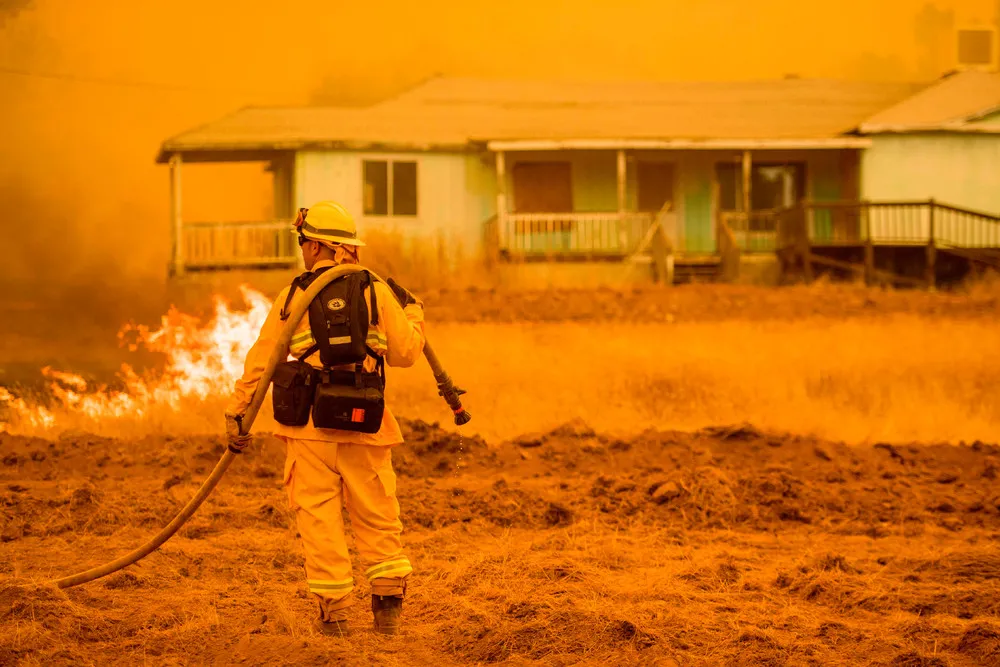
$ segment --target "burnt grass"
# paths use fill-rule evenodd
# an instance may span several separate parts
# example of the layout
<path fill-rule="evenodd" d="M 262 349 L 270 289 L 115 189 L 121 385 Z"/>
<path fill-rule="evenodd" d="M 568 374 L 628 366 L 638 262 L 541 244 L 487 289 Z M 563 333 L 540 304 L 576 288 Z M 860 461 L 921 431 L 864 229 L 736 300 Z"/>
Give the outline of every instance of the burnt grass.
<path fill-rule="evenodd" d="M 626 439 L 596 433 L 582 422 L 496 444 L 420 421 L 401 420 L 408 443 L 393 452 L 408 549 L 416 568 L 406 606 L 404 636 L 391 641 L 370 633 L 365 586 L 359 586 L 352 621 L 358 631 L 350 640 L 333 640 L 314 632 L 295 524 L 283 494 L 283 445 L 261 435 L 190 522 L 160 550 L 123 572 L 77 588 L 60 591 L 46 581 L 120 556 L 166 524 L 200 484 L 224 449 L 221 437 L 115 439 L 71 432 L 54 441 L 0 434 L 0 664 L 195 663 L 310 664 L 337 659 L 352 664 L 762 664 L 1000 665 L 1000 448 L 990 443 L 884 443 L 856 446 L 758 430 L 745 423 L 690 432 L 648 431 Z"/>

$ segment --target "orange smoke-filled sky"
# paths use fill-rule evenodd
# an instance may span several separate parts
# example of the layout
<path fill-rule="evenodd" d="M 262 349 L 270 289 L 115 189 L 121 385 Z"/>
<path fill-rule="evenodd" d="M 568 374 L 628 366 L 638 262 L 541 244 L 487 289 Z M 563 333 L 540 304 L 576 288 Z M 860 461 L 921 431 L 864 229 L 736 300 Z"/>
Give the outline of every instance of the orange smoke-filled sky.
<path fill-rule="evenodd" d="M 167 173 L 152 162 L 162 139 L 247 105 L 364 103 L 380 98 L 435 74 L 544 79 L 751 79 L 799 76 L 879 80 L 930 80 L 951 67 L 954 28 L 962 24 L 998 22 L 1000 0 L 841 0 L 832 3 L 795 0 L 675 0 L 448 2 L 442 0 L 361 2 L 212 2 L 188 0 L 0 0 L 0 231 L 0 280 L 38 274 L 41 259 L 58 252 L 67 275 L 85 278 L 97 270 L 132 276 L 164 276 L 169 245 Z M 259 165 L 236 167 L 198 167 L 185 169 L 185 216 L 199 219 L 259 219 L 269 214 L 270 190 Z"/>

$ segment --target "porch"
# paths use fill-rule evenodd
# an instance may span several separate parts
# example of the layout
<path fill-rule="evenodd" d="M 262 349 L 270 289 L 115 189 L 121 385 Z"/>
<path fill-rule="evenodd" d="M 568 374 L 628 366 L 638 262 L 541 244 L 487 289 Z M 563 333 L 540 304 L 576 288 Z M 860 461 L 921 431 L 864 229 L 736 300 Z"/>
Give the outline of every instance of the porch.
<path fill-rule="evenodd" d="M 743 254 L 772 255 L 777 250 L 777 212 L 812 195 L 823 197 L 856 196 L 858 187 L 858 151 L 867 140 L 848 138 L 834 140 L 753 142 L 749 141 L 534 142 L 530 141 L 489 142 L 496 161 L 497 214 L 487 227 L 487 242 L 501 261 L 622 261 L 696 266 L 714 268 L 714 277 L 732 276 Z"/>
<path fill-rule="evenodd" d="M 294 172 L 294 154 L 283 151 L 224 153 L 205 153 L 192 151 L 185 153 L 176 152 L 169 156 L 171 253 L 169 275 L 180 276 L 188 272 L 237 269 L 293 269 L 301 266 L 301 257 L 292 227 L 293 219 L 292 197 Z M 242 163 L 261 162 L 271 174 L 274 218 L 269 220 L 233 221 L 187 220 L 183 213 L 183 168 L 185 163 Z"/>
<path fill-rule="evenodd" d="M 1000 270 L 1000 216 L 956 207 L 930 199 L 925 201 L 848 201 L 822 202 L 804 201 L 794 206 L 770 212 L 771 222 L 777 230 L 777 251 L 786 275 L 811 280 L 821 271 L 840 277 L 860 277 L 870 284 L 876 283 L 933 289 L 942 283 L 956 282 L 972 271 L 983 269 Z"/>

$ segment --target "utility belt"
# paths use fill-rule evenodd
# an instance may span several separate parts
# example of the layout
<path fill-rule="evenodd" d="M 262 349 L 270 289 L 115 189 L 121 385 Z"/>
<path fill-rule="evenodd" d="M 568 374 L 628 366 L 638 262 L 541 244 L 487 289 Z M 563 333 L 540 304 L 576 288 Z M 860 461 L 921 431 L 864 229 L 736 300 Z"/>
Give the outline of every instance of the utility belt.
<path fill-rule="evenodd" d="M 385 406 L 384 397 L 385 382 L 384 359 L 376 357 L 376 372 L 366 372 L 360 362 L 353 370 L 326 368 L 319 369 L 302 360 L 283 362 L 276 367 L 273 377 L 272 401 L 275 421 L 286 426 L 303 426 L 309 423 L 310 416 L 315 427 L 373 434 L 380 430 Z"/>

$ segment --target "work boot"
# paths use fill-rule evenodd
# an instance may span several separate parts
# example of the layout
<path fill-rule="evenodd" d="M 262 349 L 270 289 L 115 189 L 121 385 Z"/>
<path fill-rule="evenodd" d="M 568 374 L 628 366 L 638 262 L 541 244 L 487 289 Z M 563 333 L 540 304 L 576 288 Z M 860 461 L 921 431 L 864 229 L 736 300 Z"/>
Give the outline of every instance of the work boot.
<path fill-rule="evenodd" d="M 403 596 L 390 596 L 372 595 L 372 607 L 374 619 L 374 630 L 380 634 L 395 635 L 399 631 L 403 600 Z"/>
<path fill-rule="evenodd" d="M 350 635 L 349 625 L 347 620 L 324 621 L 317 619 L 314 624 L 317 630 L 323 635 L 342 638 Z"/>

